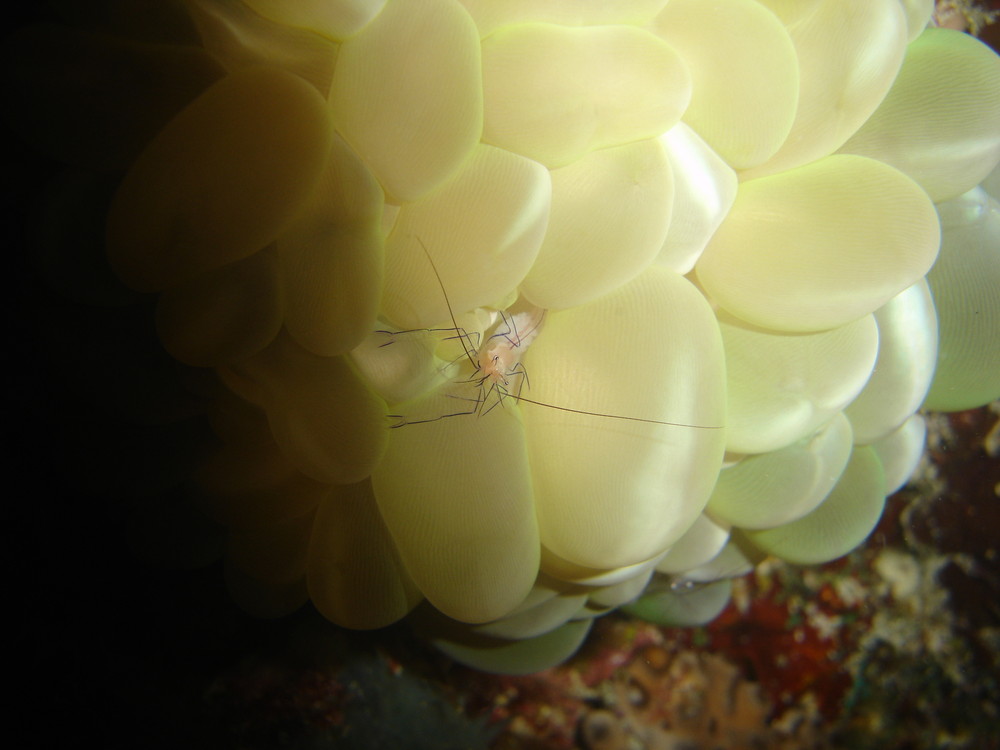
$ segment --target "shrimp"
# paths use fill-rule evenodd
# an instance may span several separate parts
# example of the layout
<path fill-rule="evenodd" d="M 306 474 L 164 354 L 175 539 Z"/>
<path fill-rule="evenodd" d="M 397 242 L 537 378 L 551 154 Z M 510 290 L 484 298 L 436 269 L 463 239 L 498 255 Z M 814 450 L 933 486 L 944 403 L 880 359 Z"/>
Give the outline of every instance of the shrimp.
<path fill-rule="evenodd" d="M 521 360 L 526 350 L 541 332 L 544 326 L 546 311 L 519 298 L 509 310 L 495 312 L 498 320 L 482 334 L 481 345 L 478 332 L 470 332 L 460 326 L 440 275 L 429 250 L 421 239 L 417 238 L 437 281 L 448 310 L 452 328 L 418 329 L 425 332 L 446 332 L 452 334 L 447 338 L 458 340 L 463 350 L 458 359 L 466 359 L 471 369 L 471 376 L 455 382 L 474 385 L 477 394 L 471 398 L 449 393 L 450 398 L 470 401 L 471 408 L 428 418 L 410 419 L 402 415 L 389 415 L 398 421 L 391 428 L 425 423 L 456 416 L 473 415 L 484 416 L 510 398 L 516 403 L 525 403 L 575 414 L 619 420 L 702 430 L 719 430 L 723 427 L 672 422 L 632 416 L 601 413 L 545 403 L 530 398 L 522 394 L 523 386 L 530 386 L 528 374 Z M 395 333 L 411 333 L 417 331 L 400 331 Z M 390 335 L 394 332 L 381 331 Z"/>
<path fill-rule="evenodd" d="M 520 394 L 520 386 L 527 382 L 527 372 L 521 362 L 522 355 L 541 330 L 545 312 L 537 307 L 526 311 L 509 314 L 501 312 L 499 325 L 506 326 L 504 331 L 494 330 L 479 348 L 474 357 L 475 373 L 473 377 L 484 390 L 482 404 L 486 404 L 492 395 L 497 397 L 494 403 L 482 413 L 486 413 L 511 394 L 511 383 L 515 377 L 519 378 L 518 395 Z"/>

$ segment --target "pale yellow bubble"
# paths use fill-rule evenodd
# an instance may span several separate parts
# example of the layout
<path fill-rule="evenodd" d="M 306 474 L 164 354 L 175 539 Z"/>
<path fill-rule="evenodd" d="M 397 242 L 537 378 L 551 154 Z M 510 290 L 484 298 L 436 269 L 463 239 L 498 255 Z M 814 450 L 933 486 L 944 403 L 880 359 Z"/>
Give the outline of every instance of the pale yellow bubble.
<path fill-rule="evenodd" d="M 303 473 L 319 481 L 339 484 L 357 482 L 369 475 L 383 454 L 388 438 L 388 420 L 384 401 L 371 392 L 347 357 L 320 357 L 300 347 L 283 332 L 266 350 L 234 367 L 221 369 L 219 373 L 225 383 L 239 395 L 259 405 L 266 414 L 274 439 L 285 454 Z"/>
<path fill-rule="evenodd" d="M 369 480 L 360 483 L 338 486 L 318 509 L 308 545 L 306 573 L 310 599 L 323 616 L 342 627 L 357 629 L 370 629 L 384 627 L 404 617 L 420 602 L 422 597 L 405 570 L 376 504 Z"/>
<path fill-rule="evenodd" d="M 684 594 L 690 594 L 692 584 L 704 584 L 726 580 L 745 575 L 751 572 L 755 566 L 766 557 L 759 551 L 746 544 L 740 537 L 741 533 L 739 529 L 732 529 L 730 538 L 722 549 L 708 562 L 681 572 L 673 577 L 672 588 L 678 589 Z"/>
<path fill-rule="evenodd" d="M 336 127 L 369 166 L 390 196 L 397 200 L 413 200 L 424 195 L 455 173 L 479 140 L 482 129 L 482 80 L 478 31 L 465 10 L 453 0 L 425 0 L 419 4 L 391 2 L 363 30 L 340 45 L 330 97 Z"/>
<path fill-rule="evenodd" d="M 856 447 L 845 471 L 834 489 L 818 508 L 804 517 L 790 523 L 765 530 L 743 532 L 746 539 L 763 551 L 795 564 L 810 565 L 829 561 L 845 554 L 860 544 L 874 528 L 883 510 L 885 498 L 885 478 L 879 458 L 871 447 Z"/>
<path fill-rule="evenodd" d="M 987 176 L 1000 159 L 1000 57 L 989 47 L 967 34 L 952 30 L 928 29 L 910 44 L 898 76 L 882 104 L 864 124 L 842 147 L 842 152 L 866 155 L 882 160 L 906 173 L 925 189 L 935 202 L 951 199 L 971 189 Z"/>
<path fill-rule="evenodd" d="M 984 191 L 996 200 L 1000 200 L 1000 163 L 999 163 L 982 182 L 980 186 Z"/>
<path fill-rule="evenodd" d="M 335 39 L 342 39 L 359 31 L 378 14 L 386 3 L 386 0 L 338 0 L 334 3 L 327 0 L 300 0 L 290 3 L 285 0 L 245 0 L 246 4 L 260 14 L 286 25 L 304 28 Z"/>
<path fill-rule="evenodd" d="M 878 352 L 878 329 L 870 315 L 838 328 L 820 332 L 800 334 L 782 333 L 754 327 L 725 315 L 720 322 L 726 355 L 728 403 L 727 450 L 736 453 L 762 453 L 779 449 L 810 436 L 856 397 L 871 376 Z"/>
<path fill-rule="evenodd" d="M 1000 203 L 978 188 L 962 196 L 939 206 L 943 228 L 940 258 L 927 277 L 935 303 L 940 325 L 939 356 L 933 382 L 924 404 L 925 408 L 949 411 L 978 407 L 1000 397 L 1000 276 Z"/>
<path fill-rule="evenodd" d="M 512 614 L 491 623 L 475 626 L 471 630 L 476 633 L 496 638 L 511 639 L 521 639 L 538 637 L 563 625 L 579 612 L 586 603 L 587 595 L 564 585 L 565 592 L 551 592 L 541 601 L 536 601 L 531 595 L 524 601 L 532 605 L 519 607 Z"/>
<path fill-rule="evenodd" d="M 859 395 L 845 410 L 853 429 L 855 442 L 868 445 L 893 431 L 918 409 L 928 391 L 937 361 L 938 349 L 938 326 L 934 303 L 926 281 L 922 279 L 896 296 L 874 313 L 879 332 L 879 351 L 872 377 Z"/>
<path fill-rule="evenodd" d="M 903 9 L 907 23 L 907 35 L 908 41 L 911 41 L 921 34 L 931 21 L 935 6 L 935 0 L 899 0 Z"/>
<path fill-rule="evenodd" d="M 273 447 L 274 442 L 267 424 L 266 414 L 257 404 L 243 397 L 216 381 L 209 401 L 206 405 L 206 417 L 214 433 L 223 443 L 243 448 Z"/>
<path fill-rule="evenodd" d="M 535 261 L 546 230 L 551 198 L 551 181 L 548 171 L 536 162 L 486 144 L 477 146 L 456 176 L 428 197 L 402 206 L 386 243 L 386 262 L 382 309 L 384 316 L 402 328 L 428 327 L 451 322 L 450 311 L 456 314 L 481 306 L 492 306 L 510 297 Z"/>
<path fill-rule="evenodd" d="M 907 39 L 907 20 L 898 0 L 760 0 L 785 20 L 797 53 L 800 75 L 799 101 L 794 122 L 785 142 L 775 155 L 762 165 L 748 170 L 746 179 L 781 172 L 828 155 L 841 146 L 876 109 L 890 88 L 902 61 Z"/>
<path fill-rule="evenodd" d="M 144 291 L 158 291 L 254 254 L 275 239 L 293 220 L 317 184 L 330 146 L 332 127 L 326 105 L 315 89 L 301 78 L 274 68 L 256 67 L 235 72 L 208 89 L 156 136 L 126 174 L 110 207 L 107 233 L 108 253 L 114 269 L 129 286 Z"/>
<path fill-rule="evenodd" d="M 681 121 L 660 138 L 669 159 L 674 185 L 674 200 L 667 237 L 655 262 L 679 273 L 686 274 L 691 271 L 710 239 L 730 209 L 736 196 L 738 180 L 735 172 L 689 126 Z"/>
<path fill-rule="evenodd" d="M 570 622 L 534 638 L 516 639 L 494 638 L 477 633 L 474 629 L 456 627 L 440 620 L 427 618 L 425 622 L 416 623 L 417 632 L 435 647 L 459 663 L 488 673 L 513 675 L 532 674 L 556 666 L 570 657 L 584 642 L 592 624 L 590 619 Z"/>
<path fill-rule="evenodd" d="M 812 331 L 837 327 L 874 311 L 923 276 L 933 264 L 941 237 L 934 208 L 924 191 L 903 173 L 873 159 L 847 155 L 834 155 L 794 170 L 741 183 L 732 209 L 713 237 L 696 266 L 699 281 L 714 300 L 740 318 L 759 326 L 787 331 Z"/>
<path fill-rule="evenodd" d="M 796 24 L 804 21 L 817 12 L 826 0 L 757 0 L 770 10 L 787 26 L 792 27 Z"/>
<path fill-rule="evenodd" d="M 625 608 L 626 612 L 649 622 L 669 627 L 693 627 L 705 624 L 716 618 L 725 608 L 729 602 L 733 584 L 728 578 L 688 591 L 675 592 L 670 590 L 658 591 L 642 597 Z"/>
<path fill-rule="evenodd" d="M 925 420 L 920 414 L 913 414 L 896 429 L 873 443 L 872 446 L 879 458 L 886 478 L 886 493 L 891 494 L 902 488 L 911 478 L 925 454 L 927 431 Z"/>
<path fill-rule="evenodd" d="M 540 566 L 542 573 L 561 583 L 576 586 L 596 587 L 611 586 L 653 569 L 663 557 L 663 552 L 651 558 L 629 565 L 616 568 L 593 568 L 579 565 L 558 557 L 550 550 L 542 546 Z"/>
<path fill-rule="evenodd" d="M 284 294 L 284 323 L 291 336 L 306 349 L 324 357 L 342 354 L 354 348 L 374 329 L 382 293 L 384 254 L 384 242 L 381 232 L 383 193 L 376 180 L 341 138 L 334 137 L 328 161 L 316 189 L 300 215 L 275 242 Z"/>
<path fill-rule="evenodd" d="M 650 582 L 654 571 L 650 570 L 624 581 L 594 590 L 589 596 L 589 605 L 610 608 L 617 608 L 635 600 L 640 596 Z"/>
<path fill-rule="evenodd" d="M 582 566 L 605 569 L 631 565 L 662 553 L 688 529 L 703 508 L 721 465 L 724 430 L 657 424 L 659 420 L 714 429 L 724 425 L 724 379 L 721 344 L 714 315 L 699 291 L 682 277 L 664 269 L 650 268 L 630 283 L 586 305 L 548 315 L 544 329 L 523 358 L 531 383 L 521 394 L 539 403 L 605 415 L 581 414 L 522 401 L 542 541 L 557 557 Z"/>
<path fill-rule="evenodd" d="M 406 569 L 421 592 L 438 610 L 459 621 L 474 623 L 488 622 L 507 615 L 529 594 L 538 571 L 539 541 L 523 426 L 515 408 L 511 404 L 481 417 L 471 414 L 452 416 L 420 424 L 408 424 L 393 430 L 385 457 L 373 471 L 372 482 L 379 508 Z"/>
<path fill-rule="evenodd" d="M 524 23 L 501 28 L 483 41 L 483 76 L 485 114 L 483 140 L 537 160 L 551 167 L 564 166 L 591 150 L 659 136 L 677 122 L 691 98 L 690 73 L 674 49 L 648 31 L 628 26 L 570 27 L 541 23 Z"/>
<path fill-rule="evenodd" d="M 747 457 L 737 464 L 722 471 L 706 510 L 712 517 L 732 526 L 755 529 L 768 528 L 793 521 L 814 510 L 830 492 L 846 466 L 851 453 L 852 439 L 850 424 L 842 413 L 837 413 L 817 434 L 775 451 Z"/>
<path fill-rule="evenodd" d="M 584 303 L 612 290 L 635 277 L 652 262 L 664 243 L 670 222 L 673 202 L 673 182 L 669 160 L 660 140 L 652 139 L 592 152 L 569 165 L 552 171 L 552 203 L 547 230 L 536 260 L 520 288 L 522 293 L 537 306 L 548 309 L 562 309 Z"/>
<path fill-rule="evenodd" d="M 624 24 L 640 25 L 649 20 L 662 8 L 667 0 L 617 0 L 613 2 L 601 0 L 459 0 L 474 19 L 482 37 L 486 37 L 496 29 L 509 24 L 529 22 L 545 22 L 570 26 Z"/>
<path fill-rule="evenodd" d="M 414 399 L 440 385 L 448 379 L 449 363 L 435 356 L 435 350 L 442 341 L 442 332 L 418 330 L 396 333 L 380 330 L 369 335 L 350 355 L 352 360 L 370 387 L 391 405 Z M 447 340 L 449 332 L 443 334 Z"/>
<path fill-rule="evenodd" d="M 184 4 L 199 35 L 204 48 L 229 71 L 237 71 L 253 65 L 269 65 L 293 73 L 312 83 L 324 97 L 328 94 L 339 47 L 335 41 L 310 29 L 291 26 L 256 12 L 246 3 L 217 2 L 213 0 L 187 0 Z M 289 8 L 301 7 L 302 3 L 284 3 Z M 269 0 L 256 0 L 263 5 Z"/>
<path fill-rule="evenodd" d="M 697 517 L 692 525 L 685 533 L 670 549 L 660 562 L 656 566 L 657 571 L 667 574 L 677 574 L 708 563 L 719 553 L 729 540 L 729 525 L 721 524 L 704 513 Z"/>
<path fill-rule="evenodd" d="M 794 45 L 786 29 L 774 15 L 753 0 L 721 0 L 708 4 L 700 0 L 671 0 L 651 23 L 651 28 L 680 54 L 692 77 L 692 98 L 682 118 L 734 168 L 743 169 L 755 166 L 772 156 L 786 139 L 795 116 L 799 95 L 799 68 Z"/>

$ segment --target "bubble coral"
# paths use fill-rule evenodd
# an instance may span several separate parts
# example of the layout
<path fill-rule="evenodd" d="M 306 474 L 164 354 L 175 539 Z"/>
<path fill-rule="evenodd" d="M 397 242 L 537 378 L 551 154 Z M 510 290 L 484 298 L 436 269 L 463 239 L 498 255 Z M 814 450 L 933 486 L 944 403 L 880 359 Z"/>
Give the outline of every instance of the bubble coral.
<path fill-rule="evenodd" d="M 189 0 L 158 3 L 159 24 L 128 14 L 102 31 L 37 26 L 9 40 L 21 131 L 80 167 L 126 168 L 107 215 L 107 252 L 116 274 L 135 290 L 158 294 L 156 323 L 163 345 L 178 361 L 218 376 L 208 414 L 219 444 L 197 473 L 203 511 L 230 528 L 225 565 L 232 594 L 250 611 L 276 617 L 310 600 L 325 617 L 348 628 L 379 628 L 411 614 L 415 625 L 453 657 L 486 669 L 527 672 L 555 663 L 578 647 L 593 617 L 619 606 L 662 623 L 704 623 L 726 603 L 728 580 L 768 554 L 806 565 L 843 556 L 873 530 L 887 494 L 907 480 L 923 448 L 921 405 L 962 409 L 1000 396 L 998 208 L 993 171 L 1000 157 L 1000 60 L 985 44 L 958 32 L 928 27 L 930 0 L 586 0 Z M 477 351 L 481 342 L 502 346 L 516 362 L 492 375 Z M 86 58 L 90 81 L 66 82 L 42 55 L 71 64 Z"/>

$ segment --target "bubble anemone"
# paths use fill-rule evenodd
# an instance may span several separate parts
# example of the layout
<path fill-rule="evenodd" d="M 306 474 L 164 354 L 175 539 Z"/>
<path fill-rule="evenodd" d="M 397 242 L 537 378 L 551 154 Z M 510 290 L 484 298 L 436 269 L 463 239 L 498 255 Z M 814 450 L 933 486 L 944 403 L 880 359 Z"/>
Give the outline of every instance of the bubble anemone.
<path fill-rule="evenodd" d="M 156 323 L 163 345 L 179 362 L 213 376 L 207 415 L 218 441 L 196 473 L 201 509 L 229 529 L 225 570 L 234 598 L 253 613 L 278 617 L 310 600 L 323 615 L 346 628 L 373 629 L 406 619 L 459 661 L 503 672 L 533 671 L 560 661 L 581 643 L 593 618 L 618 607 L 668 625 L 705 623 L 725 606 L 731 579 L 768 555 L 807 565 L 843 556 L 873 530 L 887 494 L 906 481 L 923 449 L 921 408 L 964 409 L 999 397 L 997 205 L 989 175 L 1000 159 L 1000 58 L 969 35 L 928 27 L 932 3 L 894 0 L 631 0 L 616 2 L 491 0 L 359 1 L 187 0 L 165 6 L 157 30 L 130 16 L 104 31 L 38 26 L 9 39 L 16 123 L 28 138 L 80 168 L 126 168 L 107 216 L 107 253 L 116 274 L 135 290 L 157 294 Z M 477 350 L 485 341 L 504 348 L 512 364 L 492 375 Z M 76 55 L 91 61 L 88 83 L 65 76 Z M 140 73 L 127 81 L 105 73 L 125 63 Z M 530 335 L 514 322 L 535 315 Z M 60 64 L 41 65 L 41 49 Z"/>

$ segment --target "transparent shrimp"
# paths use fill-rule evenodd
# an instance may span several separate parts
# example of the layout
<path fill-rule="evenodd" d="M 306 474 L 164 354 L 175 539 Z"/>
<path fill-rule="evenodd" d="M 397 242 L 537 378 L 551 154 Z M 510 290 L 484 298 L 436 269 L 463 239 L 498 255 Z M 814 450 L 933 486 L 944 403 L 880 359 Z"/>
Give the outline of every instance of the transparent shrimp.
<path fill-rule="evenodd" d="M 521 362 L 522 356 L 540 331 L 544 320 L 544 310 L 533 307 L 524 311 L 512 313 L 501 312 L 498 325 L 486 338 L 473 357 L 475 370 L 473 377 L 482 389 L 482 398 L 479 409 L 481 414 L 486 413 L 511 394 L 512 383 L 516 377 L 518 381 L 516 399 L 527 380 L 527 372 Z"/>
<path fill-rule="evenodd" d="M 423 241 L 417 238 L 437 281 L 448 310 L 452 327 L 409 331 L 379 332 L 390 336 L 406 333 L 428 333 L 447 334 L 446 339 L 458 341 L 463 349 L 458 359 L 467 361 L 469 376 L 452 378 L 451 383 L 473 386 L 473 394 L 447 393 L 446 398 L 467 403 L 469 408 L 421 418 L 391 415 L 396 421 L 391 428 L 421 424 L 451 417 L 473 415 L 484 416 L 510 398 L 516 403 L 525 403 L 575 414 L 619 420 L 702 430 L 718 430 L 722 427 L 664 421 L 633 416 L 601 413 L 546 403 L 529 398 L 522 393 L 524 386 L 531 387 L 527 371 L 521 361 L 527 349 L 543 330 L 546 311 L 519 298 L 507 311 L 495 311 L 496 321 L 481 334 L 477 331 L 469 331 L 460 325 L 432 256 Z M 452 361 L 446 365 L 452 368 L 458 362 Z"/>

